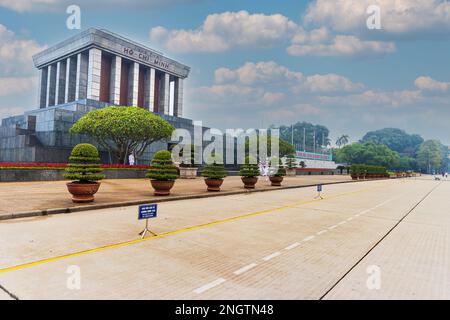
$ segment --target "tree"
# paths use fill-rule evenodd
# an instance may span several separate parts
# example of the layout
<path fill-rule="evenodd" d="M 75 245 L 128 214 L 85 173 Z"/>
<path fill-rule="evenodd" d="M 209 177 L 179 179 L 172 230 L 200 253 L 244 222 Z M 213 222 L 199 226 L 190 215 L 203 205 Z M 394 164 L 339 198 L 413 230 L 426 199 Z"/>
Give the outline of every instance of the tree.
<path fill-rule="evenodd" d="M 398 162 L 400 158 L 398 154 L 384 145 L 377 144 L 369 142 L 367 143 L 362 143 L 356 142 L 345 146 L 341 149 L 336 150 L 336 160 L 338 163 L 357 164 L 362 164 L 380 166 L 391 168 L 394 164 Z"/>
<path fill-rule="evenodd" d="M 441 169 L 444 159 L 443 155 L 444 147 L 438 140 L 427 140 L 421 144 L 417 153 L 417 162 L 420 169 L 431 174 L 433 170 Z"/>
<path fill-rule="evenodd" d="M 283 139 L 280 138 L 278 141 L 279 151 L 279 156 L 280 158 L 284 157 L 288 155 L 295 154 L 295 149 L 293 145 Z M 271 136 L 267 136 L 267 156 L 271 155 L 272 156 L 271 152 L 271 148 L 272 140 Z M 245 154 L 248 156 L 250 139 L 245 140 L 245 146 L 246 150 Z M 256 137 L 256 138 L 258 158 L 259 158 L 259 136 Z M 254 140 L 251 141 L 254 142 Z"/>
<path fill-rule="evenodd" d="M 416 134 L 408 134 L 403 130 L 395 128 L 385 128 L 383 129 L 369 132 L 362 138 L 361 142 L 372 142 L 376 144 L 381 144 L 385 145 L 394 151 L 406 156 L 413 157 L 418 149 L 419 145 L 424 141 L 422 137 Z"/>
<path fill-rule="evenodd" d="M 298 148 L 303 147 L 305 141 L 307 151 L 313 151 L 314 141 L 315 137 L 315 144 L 316 148 L 320 148 L 320 146 L 326 147 L 326 146 L 330 145 L 329 133 L 329 129 L 322 125 L 314 125 L 310 123 L 306 122 L 298 122 L 289 126 L 285 125 L 281 125 L 278 129 L 280 130 L 280 138 L 286 141 L 291 142 Z M 271 126 L 271 128 L 275 128 L 275 126 Z"/>
<path fill-rule="evenodd" d="M 74 124 L 70 130 L 71 134 L 86 134 L 94 138 L 99 145 L 108 151 L 109 155 L 113 154 L 119 163 L 125 164 L 127 159 L 130 154 L 134 154 L 136 158 L 140 157 L 151 143 L 164 139 L 168 139 L 175 128 L 162 118 L 144 109 L 136 107 L 113 106 L 88 112 Z"/>
<path fill-rule="evenodd" d="M 336 144 L 340 149 L 342 147 L 340 146 L 346 145 L 349 141 L 349 136 L 347 135 L 343 135 L 337 139 Z"/>

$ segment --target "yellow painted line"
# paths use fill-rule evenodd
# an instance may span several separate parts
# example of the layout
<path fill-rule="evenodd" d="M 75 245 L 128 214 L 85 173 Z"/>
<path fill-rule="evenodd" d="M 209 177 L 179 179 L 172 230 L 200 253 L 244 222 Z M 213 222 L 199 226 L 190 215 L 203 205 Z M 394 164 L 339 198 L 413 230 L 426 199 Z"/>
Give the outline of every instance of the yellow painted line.
<path fill-rule="evenodd" d="M 108 245 L 59 256 L 35 261 L 1 269 L 0 270 L 0 274 L 19 270 L 48 263 L 88 254 L 121 247 L 166 237 L 190 231 L 204 228 L 225 223 L 270 213 L 278 212 L 289 208 L 293 208 L 297 206 L 328 200 L 352 194 L 359 193 L 375 189 L 381 188 L 386 186 L 377 186 L 375 187 L 367 188 L 349 192 L 339 194 L 321 199 L 323 200 L 317 199 L 302 201 L 293 204 L 285 205 L 275 208 L 269 209 L 234 217 L 228 218 L 207 223 L 181 229 L 159 234 L 158 235 L 142 239 L 137 239 L 114 244 Z"/>

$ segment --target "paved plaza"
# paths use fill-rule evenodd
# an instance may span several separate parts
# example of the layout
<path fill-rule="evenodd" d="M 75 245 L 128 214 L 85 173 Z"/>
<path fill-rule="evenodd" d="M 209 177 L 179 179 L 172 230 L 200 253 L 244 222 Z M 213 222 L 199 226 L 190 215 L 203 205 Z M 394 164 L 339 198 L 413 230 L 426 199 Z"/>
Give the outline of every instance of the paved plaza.
<path fill-rule="evenodd" d="M 92 204 L 74 204 L 71 200 L 71 195 L 67 192 L 66 181 L 11 182 L 5 183 L 0 183 L 0 218 L 12 216 L 10 214 L 41 210 L 62 209 L 67 208 L 114 204 L 120 205 L 125 202 L 142 201 L 153 201 L 162 197 L 155 197 L 149 179 L 109 179 L 103 180 L 99 191 L 96 195 L 96 201 Z M 206 191 L 206 186 L 203 178 L 199 177 L 195 179 L 181 179 L 177 180 L 169 198 L 176 198 L 188 196 L 215 196 L 219 194 Z M 347 175 L 313 175 L 307 176 L 285 177 L 283 186 L 302 186 L 321 183 L 350 182 L 351 178 Z M 225 179 L 219 195 L 228 193 L 245 192 L 241 178 L 236 176 L 230 176 Z M 271 187 L 268 178 L 260 178 L 257 185 L 257 189 L 275 189 Z"/>
<path fill-rule="evenodd" d="M 143 222 L 137 220 L 137 206 L 132 206 L 80 212 L 71 214 L 0 221 L 0 299 L 306 299 L 450 299 L 450 258 L 449 242 L 450 218 L 448 214 L 450 182 L 419 178 L 339 184 L 324 186 L 324 200 L 315 199 L 317 192 L 313 187 L 159 203 L 158 218 L 150 220 L 150 229 L 158 235 L 140 240 L 138 234 L 144 227 Z M 69 284 L 74 269 L 79 271 L 80 288 L 73 288 Z"/>

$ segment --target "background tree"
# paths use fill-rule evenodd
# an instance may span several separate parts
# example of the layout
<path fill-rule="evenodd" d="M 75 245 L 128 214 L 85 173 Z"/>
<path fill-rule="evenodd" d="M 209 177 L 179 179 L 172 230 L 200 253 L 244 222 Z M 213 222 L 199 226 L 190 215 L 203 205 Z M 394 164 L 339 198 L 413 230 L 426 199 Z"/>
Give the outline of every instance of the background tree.
<path fill-rule="evenodd" d="M 85 134 L 91 136 L 102 147 L 109 152 L 111 162 L 111 154 L 113 154 L 119 163 L 125 164 L 129 155 L 134 154 L 137 160 L 151 143 L 161 140 L 170 138 L 172 132 L 175 128 L 162 118 L 144 109 L 136 107 L 113 106 L 92 111 L 86 114 L 75 123 L 69 131 L 73 134 Z"/>
<path fill-rule="evenodd" d="M 420 169 L 426 172 L 431 173 L 435 170 L 442 169 L 444 157 L 444 151 L 445 147 L 437 140 L 427 140 L 421 144 L 417 153 L 417 162 Z"/>
<path fill-rule="evenodd" d="M 349 142 L 349 136 L 347 135 L 343 135 L 339 137 L 336 142 L 336 145 L 340 148 L 345 145 Z"/>
<path fill-rule="evenodd" d="M 293 139 L 293 145 L 299 150 L 303 150 L 304 140 L 306 145 L 306 151 L 313 151 L 314 147 L 314 136 L 316 149 L 330 145 L 329 132 L 328 128 L 322 125 L 314 125 L 310 123 L 306 122 L 298 122 L 292 125 L 282 125 L 277 128 L 280 130 L 280 138 L 290 143 L 291 143 Z M 272 124 L 271 128 L 276 128 Z"/>
<path fill-rule="evenodd" d="M 396 152 L 390 149 L 386 146 L 369 142 L 363 143 L 356 142 L 345 146 L 341 149 L 336 150 L 336 161 L 340 163 L 355 164 L 364 164 L 369 165 L 382 166 L 390 168 L 399 161 L 400 157 Z"/>
<path fill-rule="evenodd" d="M 278 142 L 279 144 L 279 157 L 284 157 L 293 154 L 295 154 L 295 150 L 294 146 L 285 140 L 280 138 Z M 267 155 L 270 156 L 272 155 L 271 152 L 272 137 L 268 135 L 267 140 Z M 245 146 L 246 150 L 245 154 L 248 155 L 249 151 L 249 145 L 250 141 L 248 138 L 245 143 Z M 259 136 L 256 137 L 257 143 L 257 155 L 259 161 Z"/>
<path fill-rule="evenodd" d="M 405 156 L 414 157 L 419 147 L 423 143 L 423 139 L 420 135 L 414 134 L 408 134 L 403 130 L 395 128 L 385 128 L 383 129 L 369 132 L 362 138 L 361 142 L 372 142 L 376 144 L 381 144 L 385 145 L 392 150 L 397 152 Z"/>

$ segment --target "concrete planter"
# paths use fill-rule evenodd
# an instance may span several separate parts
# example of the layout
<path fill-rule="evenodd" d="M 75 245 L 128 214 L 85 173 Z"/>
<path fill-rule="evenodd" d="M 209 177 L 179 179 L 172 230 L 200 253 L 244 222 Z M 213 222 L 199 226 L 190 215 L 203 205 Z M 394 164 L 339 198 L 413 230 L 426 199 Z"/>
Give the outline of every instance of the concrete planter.
<path fill-rule="evenodd" d="M 157 196 L 165 196 L 170 195 L 170 190 L 171 190 L 173 186 L 175 181 L 173 180 L 150 180 L 152 186 L 154 190 L 154 195 Z"/>
<path fill-rule="evenodd" d="M 197 176 L 198 168 L 194 167 L 179 167 L 180 177 L 180 178 L 185 179 L 195 179 Z"/>
<path fill-rule="evenodd" d="M 296 169 L 294 168 L 292 169 L 286 169 L 286 175 L 289 176 L 296 176 Z"/>
<path fill-rule="evenodd" d="M 101 184 L 97 182 L 91 183 L 83 183 L 71 182 L 66 184 L 69 192 L 72 194 L 72 201 L 75 203 L 86 203 L 93 202 L 94 200 L 94 196 L 97 192 L 99 189 L 100 185 Z"/>

